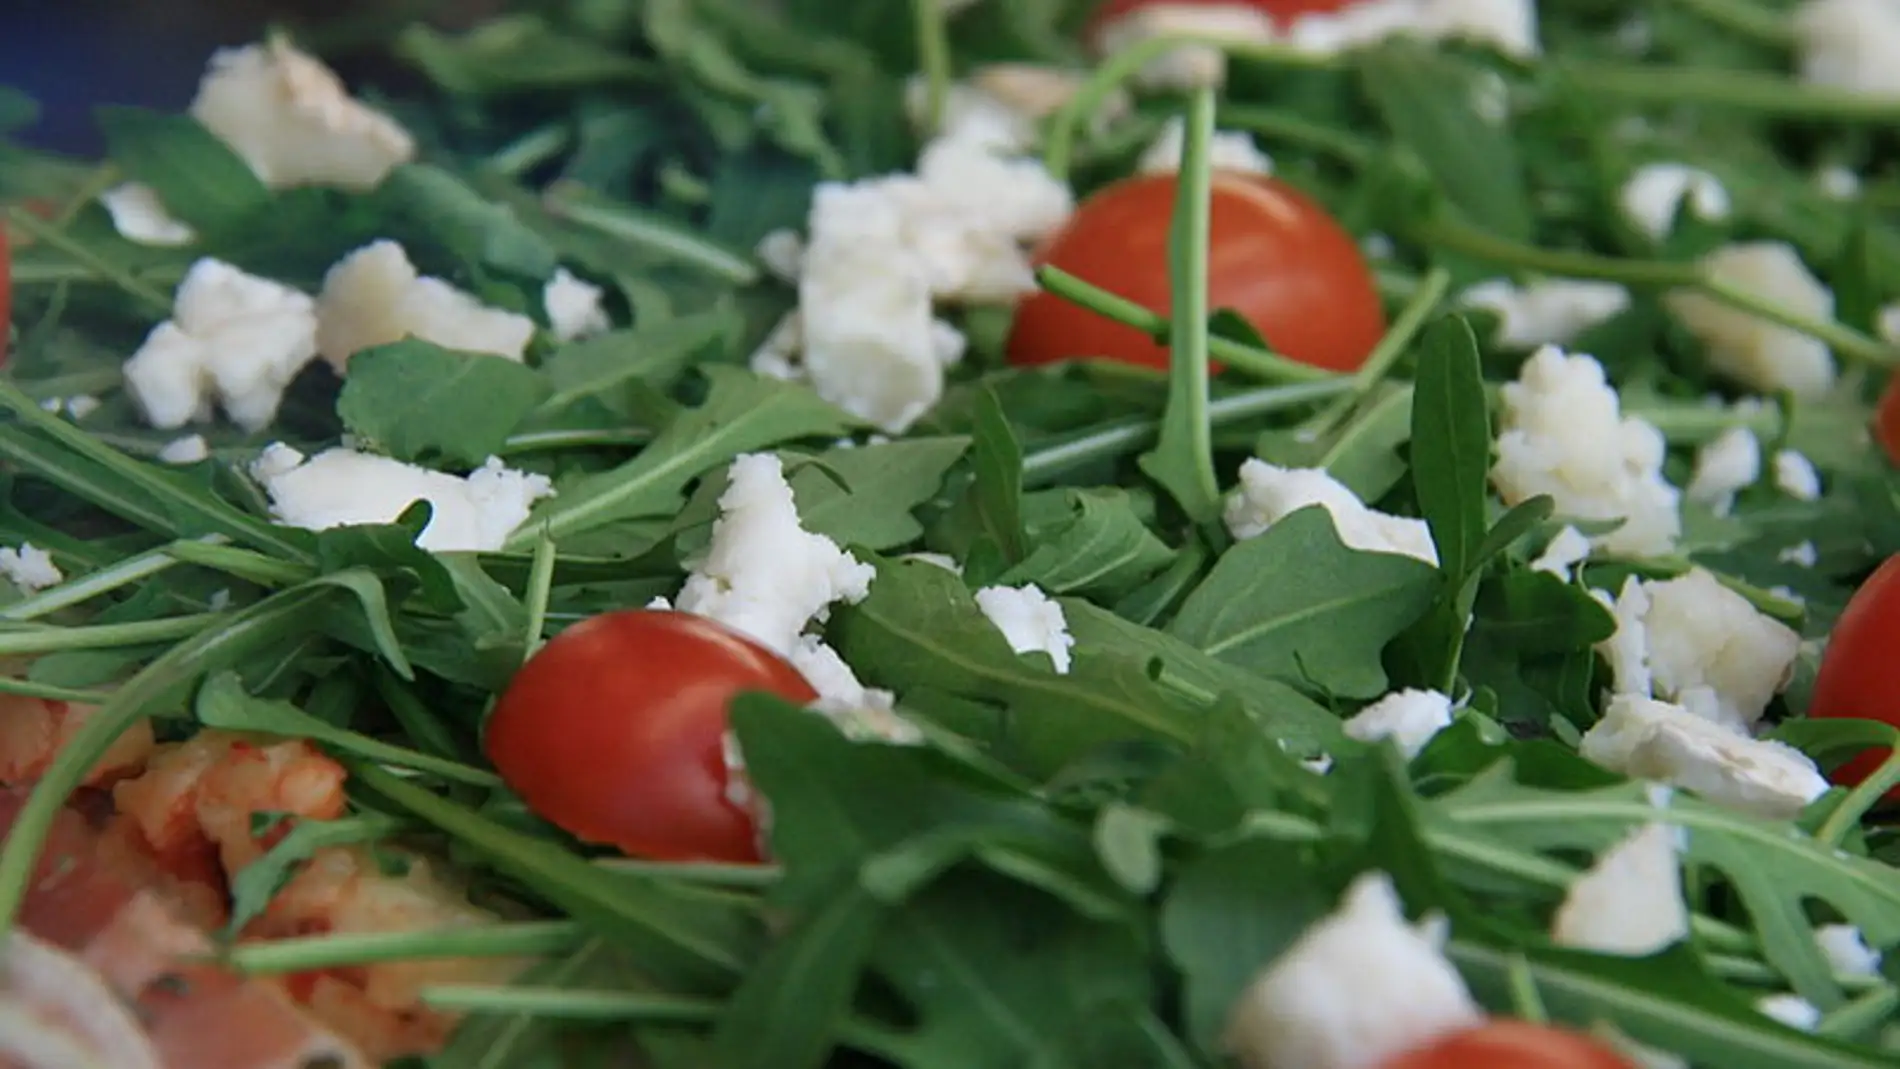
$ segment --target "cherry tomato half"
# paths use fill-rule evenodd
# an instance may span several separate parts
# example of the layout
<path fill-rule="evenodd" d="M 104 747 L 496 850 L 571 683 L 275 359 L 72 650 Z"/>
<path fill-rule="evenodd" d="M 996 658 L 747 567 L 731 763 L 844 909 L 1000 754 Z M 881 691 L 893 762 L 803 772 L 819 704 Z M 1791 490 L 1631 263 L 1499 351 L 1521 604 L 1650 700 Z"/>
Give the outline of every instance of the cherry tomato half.
<path fill-rule="evenodd" d="M 1498 1019 L 1463 1031 L 1455 1032 L 1381 1063 L 1378 1069 L 1636 1069 L 1634 1063 L 1596 1039 L 1574 1032 L 1518 1020 Z"/>
<path fill-rule="evenodd" d="M 672 611 L 637 610 L 607 613 L 579 623 L 553 638 L 527 662 L 502 695 L 485 729 L 485 751 L 504 781 L 537 813 L 585 841 L 614 845 L 630 855 L 659 860 L 760 861 L 754 815 L 728 797 L 729 774 L 722 747 L 729 703 L 739 692 L 766 691 L 800 704 L 816 700 L 816 692 L 793 666 L 753 640 L 703 617 Z"/>
<path fill-rule="evenodd" d="M 1889 558 L 1860 586 L 1834 625 L 1819 667 L 1807 714 L 1814 718 L 1852 718 L 1873 720 L 1900 727 L 1900 659 L 1894 655 L 1900 640 L 1900 554 Z M 1869 750 L 1835 769 L 1831 776 L 1835 783 L 1849 786 L 1860 783 L 1882 763 L 1887 755 L 1885 750 Z M 1886 803 L 1900 803 L 1900 787 L 1884 796 Z"/>
<path fill-rule="evenodd" d="M 1890 377 L 1880 397 L 1873 426 L 1874 436 L 1883 449 L 1890 463 L 1900 467 L 1900 372 Z"/>
<path fill-rule="evenodd" d="M 1349 5 L 1357 0 L 1106 0 L 1090 17 L 1091 34 L 1115 20 L 1141 8 L 1163 6 L 1228 6 L 1239 4 L 1267 13 L 1278 25 L 1285 26 L 1305 15 L 1331 13 Z"/>
<path fill-rule="evenodd" d="M 1309 365 L 1347 372 L 1362 364 L 1385 331 L 1384 313 L 1375 283 L 1355 241 L 1319 204 L 1281 181 L 1259 176 L 1224 172 L 1213 175 L 1208 262 L 1209 309 L 1229 308 L 1246 318 L 1277 351 Z M 1135 176 L 1105 187 L 1084 201 L 1068 222 L 1039 247 L 1035 258 L 1150 309 L 1165 312 L 1170 305 L 1167 246 L 1177 182 L 1173 174 Z M 1020 305 L 1009 341 L 1008 358 L 1015 365 L 1036 365 L 1072 357 L 1100 357 L 1166 369 L 1169 350 L 1140 331 L 1097 315 L 1047 292 L 1037 292 Z"/>

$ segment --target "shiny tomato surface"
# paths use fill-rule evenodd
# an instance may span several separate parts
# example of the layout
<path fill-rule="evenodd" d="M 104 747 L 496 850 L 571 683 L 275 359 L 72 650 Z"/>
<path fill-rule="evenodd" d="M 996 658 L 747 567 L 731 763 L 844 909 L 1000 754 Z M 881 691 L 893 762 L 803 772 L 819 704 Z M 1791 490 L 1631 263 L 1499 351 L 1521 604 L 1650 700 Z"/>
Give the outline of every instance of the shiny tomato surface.
<path fill-rule="evenodd" d="M 1140 0 L 1109 0 L 1098 7 L 1090 19 L 1090 27 L 1093 32 L 1130 13 L 1144 8 L 1159 7 L 1225 6 L 1244 5 L 1264 12 L 1280 25 L 1287 25 L 1306 15 L 1330 13 L 1351 5 L 1352 0 L 1197 0 Z"/>
<path fill-rule="evenodd" d="M 1362 364 L 1385 331 L 1384 313 L 1373 278 L 1354 239 L 1318 203 L 1281 181 L 1254 175 L 1221 172 L 1213 175 L 1208 258 L 1209 308 L 1239 312 L 1279 353 L 1316 367 L 1348 372 Z M 1069 221 L 1038 248 L 1036 259 L 1162 314 L 1170 307 L 1167 244 L 1177 185 L 1173 174 L 1135 176 L 1101 189 L 1082 203 Z M 1157 368 L 1168 366 L 1168 349 L 1139 330 L 1111 321 L 1044 291 L 1035 293 L 1020 305 L 1009 341 L 1009 362 L 1022 367 L 1074 357 L 1099 357 Z"/>
<path fill-rule="evenodd" d="M 1450 1034 L 1381 1063 L 1377 1069 L 1638 1069 L 1634 1063 L 1600 1041 L 1579 1033 L 1518 1020 L 1497 1019 L 1467 1030 Z"/>
<path fill-rule="evenodd" d="M 816 691 L 790 663 L 751 639 L 703 617 L 671 611 L 638 610 L 604 614 L 579 623 L 553 638 L 525 664 L 499 700 L 485 730 L 485 751 L 505 782 L 537 813 L 581 839 L 615 846 L 631 855 L 659 860 L 759 861 L 760 851 L 754 813 L 729 798 L 729 772 L 723 749 L 729 702 L 741 692 L 764 691 L 801 704 L 816 700 Z"/>
<path fill-rule="evenodd" d="M 1880 566 L 1858 589 L 1835 624 L 1823 655 L 1807 712 L 1808 717 L 1869 719 L 1900 727 L 1900 556 L 1893 556 Z M 1884 761 L 1887 751 L 1870 749 L 1833 771 L 1832 780 L 1843 785 L 1859 784 Z M 1884 796 L 1887 804 L 1900 802 L 1900 787 Z"/>

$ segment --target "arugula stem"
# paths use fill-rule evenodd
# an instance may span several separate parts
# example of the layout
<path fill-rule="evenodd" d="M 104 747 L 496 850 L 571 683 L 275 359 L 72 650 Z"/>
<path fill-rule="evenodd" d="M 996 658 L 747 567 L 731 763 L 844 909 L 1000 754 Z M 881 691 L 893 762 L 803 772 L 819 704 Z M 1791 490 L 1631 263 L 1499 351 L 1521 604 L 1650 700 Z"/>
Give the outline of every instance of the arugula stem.
<path fill-rule="evenodd" d="M 1792 47 L 1795 42 L 1793 31 L 1787 19 L 1781 14 L 1748 0 L 1678 0 L 1681 6 L 1719 27 L 1765 45 L 1786 48 Z"/>
<path fill-rule="evenodd" d="M 1823 1016 L 1814 1029 L 1817 1034 L 1840 1039 L 1850 1039 L 1867 1033 L 1889 1020 L 1900 1007 L 1900 988 L 1892 984 L 1883 984 L 1867 991 Z"/>
<path fill-rule="evenodd" d="M 64 582 L 0 609 L 0 620 L 30 621 L 146 579 L 184 563 L 172 553 L 176 546 L 170 546 L 125 559 L 110 567 Z M 207 540 L 221 537 L 212 535 Z"/>
<path fill-rule="evenodd" d="M 524 594 L 527 621 L 523 640 L 524 646 L 523 661 L 533 657 L 543 644 L 556 558 L 555 542 L 544 530 L 541 537 L 536 541 Z"/>
<path fill-rule="evenodd" d="M 129 295 L 149 305 L 162 314 L 170 314 L 172 303 L 169 297 L 147 285 L 130 273 L 100 256 L 83 243 L 72 238 L 60 228 L 19 207 L 9 207 L 6 211 L 6 221 L 47 246 L 57 250 L 75 262 L 94 272 L 97 276 L 113 283 Z"/>
<path fill-rule="evenodd" d="M 919 67 L 926 80 L 926 105 L 921 126 L 926 138 L 937 135 L 944 117 L 944 111 L 952 77 L 952 64 L 943 3 L 939 0 L 911 0 L 911 5 Z"/>
<path fill-rule="evenodd" d="M 1784 982 L 1782 974 L 1771 966 L 1753 959 L 1724 954 L 1709 954 L 1704 957 L 1705 963 L 1714 974 L 1724 979 L 1753 985 L 1774 986 Z M 1835 974 L 1834 981 L 1847 990 L 1859 990 L 1889 985 L 1879 975 Z"/>
<path fill-rule="evenodd" d="M 572 133 L 560 124 L 547 124 L 530 131 L 491 154 L 486 162 L 486 170 L 509 179 L 515 179 L 553 158 L 566 149 L 572 141 Z"/>
<path fill-rule="evenodd" d="M 1317 123 L 1286 110 L 1266 107 L 1223 103 L 1218 110 L 1218 122 L 1223 129 L 1237 129 L 1266 138 L 1286 141 L 1336 158 L 1354 167 L 1369 165 L 1380 151 L 1379 146 L 1370 140 L 1325 124 Z"/>
<path fill-rule="evenodd" d="M 1792 79 L 1747 71 L 1700 67 L 1692 68 L 1574 61 L 1554 63 L 1554 93 L 1575 93 L 1637 103 L 1708 106 L 1776 118 L 1884 126 L 1900 123 L 1900 99 L 1863 94 L 1855 91 L 1800 83 Z"/>
<path fill-rule="evenodd" d="M 766 864 L 740 864 L 705 862 L 659 862 L 627 857 L 603 857 L 594 862 L 599 868 L 622 875 L 666 879 L 678 882 L 752 890 L 772 887 L 781 880 L 783 872 L 778 866 Z"/>
<path fill-rule="evenodd" d="M 1522 953 L 1509 956 L 1506 971 L 1513 1012 L 1516 1017 L 1534 1024 L 1548 1024 L 1549 1015 L 1537 986 L 1536 979 L 1528 959 Z"/>
<path fill-rule="evenodd" d="M 1338 397 L 1309 423 L 1322 435 L 1337 427 L 1367 395 L 1382 382 L 1409 348 L 1428 317 L 1438 308 L 1449 288 L 1450 273 L 1442 268 L 1433 268 L 1421 282 L 1406 305 L 1357 372 L 1352 376 L 1349 391 Z"/>
<path fill-rule="evenodd" d="M 1419 244 L 1485 261 L 1534 272 L 1570 278 L 1610 281 L 1643 288 L 1697 287 L 1704 280 L 1701 270 L 1692 263 L 1628 259 L 1581 252 L 1541 248 L 1492 235 L 1467 224 L 1440 215 L 1412 224 L 1407 235 Z"/>
<path fill-rule="evenodd" d="M 123 176 L 117 165 L 106 161 L 91 170 L 54 216 L 52 221 L 54 225 L 63 228 L 71 225 L 78 215 L 101 194 L 116 184 Z"/>
<path fill-rule="evenodd" d="M 571 182 L 559 182 L 549 188 L 541 198 L 545 208 L 552 215 L 623 242 L 699 268 L 731 284 L 743 286 L 759 281 L 760 269 L 750 257 L 714 243 L 694 231 L 591 193 Z"/>
<path fill-rule="evenodd" d="M 180 639 L 202 632 L 217 621 L 225 618 L 226 614 L 212 612 L 154 620 L 112 624 L 69 626 L 28 625 L 29 629 L 0 629 L 0 656 L 39 654 L 68 650 L 87 650 L 129 646 Z"/>
<path fill-rule="evenodd" d="M 417 960 L 551 955 L 574 949 L 587 939 L 586 926 L 570 921 L 531 921 L 433 930 L 328 934 L 240 944 L 229 949 L 222 960 L 234 969 L 256 975 Z"/>
<path fill-rule="evenodd" d="M 1862 817 L 1877 804 L 1888 791 L 1900 784 L 1900 746 L 1894 746 L 1880 766 L 1846 795 L 1815 833 L 1815 839 L 1826 846 L 1838 846 L 1859 823 Z"/>
<path fill-rule="evenodd" d="M 1777 302 L 1716 278 L 1704 277 L 1699 288 L 1715 299 L 1766 320 L 1811 336 L 1824 342 L 1841 358 L 1877 368 L 1890 368 L 1900 361 L 1900 354 L 1893 347 L 1830 318 L 1822 319 L 1808 317 L 1792 311 Z"/>
<path fill-rule="evenodd" d="M 617 427 L 613 428 L 562 429 L 524 432 L 508 436 L 496 454 L 504 457 L 540 451 L 605 447 L 630 447 L 644 445 L 654 437 L 650 430 Z"/>
<path fill-rule="evenodd" d="M 169 548 L 166 553 L 181 562 L 210 569 L 262 586 L 277 587 L 293 585 L 313 578 L 314 572 L 310 567 L 284 561 L 253 551 L 212 543 L 208 539 L 202 542 L 180 542 Z"/>
<path fill-rule="evenodd" d="M 1159 339 L 1169 336 L 1172 330 L 1171 318 L 1102 289 L 1052 265 L 1044 265 L 1036 271 L 1037 282 L 1050 293 L 1090 311 Z M 1304 364 L 1270 351 L 1219 336 L 1209 336 L 1206 342 L 1206 355 L 1239 371 L 1269 382 L 1307 382 L 1339 378 L 1336 373 Z"/>
<path fill-rule="evenodd" d="M 1745 411 L 1726 405 L 1709 405 L 1698 401 L 1682 404 L 1638 402 L 1623 404 L 1622 414 L 1639 418 L 1655 426 L 1671 445 L 1689 445 L 1705 443 L 1736 427 L 1745 427 L 1765 441 L 1772 441 L 1782 433 L 1782 415 L 1774 406 L 1763 406 L 1754 411 Z"/>
<path fill-rule="evenodd" d="M 107 699 L 110 693 L 106 691 L 90 691 L 39 683 L 16 677 L 0 675 L 0 694 L 12 694 L 52 701 L 76 702 L 96 705 Z"/>

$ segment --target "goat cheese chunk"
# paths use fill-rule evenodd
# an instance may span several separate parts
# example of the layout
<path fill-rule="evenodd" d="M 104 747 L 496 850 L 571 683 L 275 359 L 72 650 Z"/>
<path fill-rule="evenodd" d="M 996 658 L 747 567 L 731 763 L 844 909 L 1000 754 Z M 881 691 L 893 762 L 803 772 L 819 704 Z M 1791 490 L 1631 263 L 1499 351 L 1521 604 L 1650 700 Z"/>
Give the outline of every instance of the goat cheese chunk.
<path fill-rule="evenodd" d="M 558 268 L 543 288 L 543 306 L 553 334 L 557 340 L 565 342 L 603 332 L 610 328 L 611 323 L 602 305 L 603 289 L 576 277 L 564 268 Z"/>
<path fill-rule="evenodd" d="M 1610 955 L 1646 957 L 1687 938 L 1690 918 L 1684 897 L 1677 848 L 1677 832 L 1666 824 L 1649 823 L 1603 853 L 1594 864 L 1572 883 L 1553 921 L 1552 937 L 1559 945 Z"/>
<path fill-rule="evenodd" d="M 1101 26 L 1095 40 L 1096 51 L 1108 57 L 1156 38 L 1186 36 L 1241 43 L 1271 44 L 1277 36 L 1272 20 L 1264 11 L 1250 4 L 1209 2 L 1146 5 L 1124 14 Z M 1227 68 L 1226 57 L 1220 49 L 1211 45 L 1185 44 L 1166 51 L 1147 62 L 1135 75 L 1135 81 L 1146 88 L 1188 90 L 1223 85 Z"/>
<path fill-rule="evenodd" d="M 1679 290 L 1664 295 L 1664 305 L 1702 345 L 1712 370 L 1758 393 L 1790 392 L 1801 398 L 1825 394 L 1836 382 L 1836 366 L 1825 342 L 1729 305 L 1699 291 Z M 1807 269 L 1794 247 L 1786 242 L 1759 241 L 1726 245 L 1706 255 L 1701 264 L 1713 279 L 1738 291 L 1755 295 L 1790 313 L 1822 321 L 1833 317 L 1834 295 Z"/>
<path fill-rule="evenodd" d="M 116 186 L 99 195 L 98 200 L 107 212 L 116 231 L 128 240 L 139 244 L 161 247 L 172 247 L 190 244 L 198 238 L 193 228 L 172 216 L 150 186 L 135 182 L 127 182 Z"/>
<path fill-rule="evenodd" d="M 221 261 L 205 257 L 195 262 L 176 291 L 173 317 L 155 328 L 122 368 L 128 392 L 152 427 L 171 430 L 189 422 L 209 420 L 220 407 L 234 423 L 249 431 L 261 430 L 273 420 L 290 383 L 316 355 L 318 323 L 311 297 L 274 281 L 253 276 Z"/>
<path fill-rule="evenodd" d="M 29 594 L 60 584 L 65 577 L 48 552 L 29 543 L 22 543 L 17 548 L 0 546 L 0 574 L 25 593 Z"/>
<path fill-rule="evenodd" d="M 1208 146 L 1208 162 L 1211 169 L 1262 175 L 1271 175 L 1273 167 L 1271 158 L 1257 147 L 1250 134 L 1243 131 L 1227 131 L 1215 130 Z M 1173 174 L 1179 171 L 1185 148 L 1185 121 L 1177 114 L 1166 121 L 1154 140 L 1143 152 L 1136 165 L 1137 171 L 1146 174 Z"/>
<path fill-rule="evenodd" d="M 1874 976 L 1879 974 L 1882 955 L 1868 946 L 1859 928 L 1848 924 L 1832 924 L 1820 927 L 1814 932 L 1816 941 L 1835 973 L 1845 976 Z"/>
<path fill-rule="evenodd" d="M 1709 505 L 1717 515 L 1730 513 L 1737 493 L 1758 481 L 1762 470 L 1761 445 L 1753 432 L 1744 427 L 1733 427 L 1702 446 L 1697 452 L 1691 479 L 1684 493 L 1690 500 Z"/>
<path fill-rule="evenodd" d="M 1587 559 L 1592 548 L 1589 539 L 1573 525 L 1564 525 L 1530 564 L 1531 570 L 1552 574 L 1567 582 L 1571 580 L 1573 568 Z"/>
<path fill-rule="evenodd" d="M 1253 457 L 1242 464 L 1239 473 L 1240 485 L 1227 501 L 1223 516 L 1227 527 L 1236 540 L 1256 537 L 1287 516 L 1303 508 L 1317 504 L 1327 511 L 1342 543 L 1355 551 L 1403 554 L 1436 565 L 1438 558 L 1428 525 L 1422 520 L 1391 515 L 1367 507 L 1354 492 L 1322 469 L 1289 469 Z"/>
<path fill-rule="evenodd" d="M 276 188 L 315 185 L 367 191 L 378 186 L 393 168 L 415 157 L 414 138 L 392 118 L 353 99 L 332 69 L 279 37 L 262 43 L 214 52 L 189 113 L 236 152 L 268 187 Z"/>
<path fill-rule="evenodd" d="M 1782 449 L 1775 454 L 1773 461 L 1774 479 L 1776 487 L 1789 496 L 1802 501 L 1815 501 L 1821 496 L 1820 476 L 1812 462 L 1804 455 L 1794 450 Z"/>
<path fill-rule="evenodd" d="M 1758 1012 L 1791 1028 L 1812 1033 L 1823 1015 L 1817 1006 L 1794 994 L 1783 993 L 1759 998 L 1754 1005 Z"/>
<path fill-rule="evenodd" d="M 1706 222 L 1722 222 L 1729 218 L 1731 205 L 1727 190 L 1715 176 L 1706 171 L 1680 163 L 1658 162 L 1641 166 L 1627 179 L 1619 192 L 1618 204 L 1624 217 L 1637 229 L 1654 241 L 1661 241 L 1670 234 L 1680 211 L 1685 211 Z"/>
<path fill-rule="evenodd" d="M 401 245 L 391 240 L 377 240 L 346 255 L 328 270 L 317 303 L 317 346 L 322 356 L 341 374 L 346 373 L 349 358 L 361 350 L 412 337 L 454 350 L 495 355 L 521 362 L 536 327 L 529 317 L 489 307 L 441 279 L 419 275 Z"/>
<path fill-rule="evenodd" d="M 1520 59 L 1529 59 L 1540 54 L 1536 0 L 1420 0 L 1415 26 L 1421 34 L 1432 40 L 1459 40 L 1488 46 L 1505 55 Z"/>
<path fill-rule="evenodd" d="M 509 469 L 493 456 L 464 478 L 345 448 L 333 448 L 308 458 L 282 443 L 272 443 L 253 464 L 250 471 L 270 497 L 272 515 L 282 524 L 317 531 L 347 526 L 393 523 L 415 500 L 429 501 L 433 514 L 415 544 L 433 552 L 500 550 L 509 535 L 527 519 L 533 503 L 555 493 L 548 477 Z"/>
<path fill-rule="evenodd" d="M 1073 643 L 1062 607 L 1032 583 L 1017 587 L 993 586 L 982 588 L 974 594 L 975 601 L 984 615 L 998 630 L 1015 653 L 1041 652 L 1048 655 L 1057 674 L 1066 674 L 1070 669 Z"/>
<path fill-rule="evenodd" d="M 1513 506 L 1540 494 L 1549 494 L 1562 517 L 1593 521 L 1622 520 L 1620 527 L 1592 539 L 1593 545 L 1614 554 L 1641 556 L 1670 553 L 1680 532 L 1679 493 L 1661 474 L 1666 450 L 1663 436 L 1654 426 L 1638 418 L 1621 416 L 1619 396 L 1594 358 L 1583 354 L 1567 355 L 1555 346 L 1543 346 L 1525 362 L 1516 381 L 1502 386 L 1502 417 L 1491 481 L 1505 503 Z"/>
<path fill-rule="evenodd" d="M 1800 78 L 1810 84 L 1840 89 L 1871 97 L 1900 98 L 1900 66 L 1893 61 L 1900 52 L 1900 7 L 1887 0 L 1806 0 L 1794 11 L 1790 24 L 1795 40 Z"/>
<path fill-rule="evenodd" d="M 182 465 L 194 463 L 207 459 L 210 454 L 208 443 L 201 435 L 193 434 L 176 438 L 162 446 L 158 452 L 158 459 L 165 463 Z"/>
<path fill-rule="evenodd" d="M 1435 736 L 1452 723 L 1452 702 L 1447 695 L 1432 690 L 1404 689 L 1387 694 L 1344 721 L 1341 727 L 1349 737 L 1368 743 L 1389 739 L 1397 745 L 1408 761 L 1417 757 Z"/>
<path fill-rule="evenodd" d="M 1473 1026 L 1484 1018 L 1459 973 L 1441 952 L 1446 932 L 1441 921 L 1409 924 L 1389 875 L 1369 871 L 1353 881 L 1335 912 L 1315 923 L 1250 983 L 1231 1008 L 1222 1043 L 1246 1069 L 1373 1069 L 1389 1058 L 1445 1034 Z"/>
<path fill-rule="evenodd" d="M 1583 332 L 1627 309 L 1630 298 L 1627 289 L 1620 284 L 1587 280 L 1544 279 L 1519 287 L 1502 278 L 1477 283 L 1462 292 L 1457 301 L 1464 306 L 1492 311 L 1500 320 L 1493 342 L 1503 349 L 1532 350 L 1544 345 L 1567 346 Z"/>
<path fill-rule="evenodd" d="M 1791 819 L 1828 790 L 1828 783 L 1808 755 L 1780 742 L 1754 739 L 1681 707 L 1633 695 L 1618 695 L 1612 699 L 1603 718 L 1584 735 L 1578 748 L 1582 756 L 1608 770 L 1635 778 L 1654 780 L 1695 793 L 1708 802 L 1767 819 Z"/>
<path fill-rule="evenodd" d="M 1755 610 L 1748 600 L 1724 586 L 1710 572 L 1697 567 L 1677 578 L 1649 582 L 1631 576 L 1610 606 L 1618 624 L 1618 632 L 1599 646 L 1613 668 L 1615 693 L 1664 699 L 1737 732 L 1745 732 L 1761 718 L 1767 706 L 1789 679 L 1800 645 L 1800 636 L 1789 627 Z"/>

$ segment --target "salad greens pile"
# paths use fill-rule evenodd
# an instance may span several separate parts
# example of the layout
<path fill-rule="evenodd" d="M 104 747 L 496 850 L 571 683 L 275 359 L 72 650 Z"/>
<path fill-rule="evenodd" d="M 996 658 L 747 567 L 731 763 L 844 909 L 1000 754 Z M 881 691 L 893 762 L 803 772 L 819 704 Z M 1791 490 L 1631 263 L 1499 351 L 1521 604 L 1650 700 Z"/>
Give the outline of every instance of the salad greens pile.
<path fill-rule="evenodd" d="M 814 184 L 908 168 L 918 144 L 903 110 L 905 79 L 924 70 L 940 103 L 948 81 L 987 61 L 1084 65 L 1079 1 L 982 2 L 947 22 L 932 1 L 549 0 L 456 35 L 414 25 L 390 46 L 426 86 L 382 102 L 424 145 L 375 192 L 273 191 L 189 117 L 105 108 L 106 161 L 71 160 L 0 140 L 0 194 L 15 238 L 13 350 L 0 382 L 0 543 L 43 546 L 71 579 L 30 596 L 0 584 L 0 657 L 32 659 L 1 691 L 103 705 L 60 756 L 0 853 L 0 920 L 13 918 L 52 813 L 110 740 L 143 716 L 172 738 L 206 725 L 310 739 L 351 766 L 352 816 L 300 825 L 235 885 L 239 923 L 317 846 L 398 838 L 439 848 L 520 918 L 480 929 L 299 939 L 231 948 L 234 965 L 262 973 L 440 955 L 539 956 L 514 986 L 437 986 L 428 1004 L 473 1014 L 432 1066 L 620 1065 L 631 1042 L 653 1066 L 1214 1066 L 1234 996 L 1365 868 L 1390 871 L 1408 905 L 1450 918 L 1449 954 L 1491 1010 L 1614 1030 L 1708 1069 L 1872 1069 L 1900 1059 L 1900 953 L 1875 977 L 1835 976 L 1811 928 L 1850 922 L 1878 949 L 1900 946 L 1900 837 L 1864 817 L 1900 764 L 1782 824 L 1678 797 L 1667 819 L 1683 828 L 1693 941 L 1641 960 L 1559 949 L 1546 934 L 1551 912 L 1581 867 L 1657 813 L 1644 787 L 1583 761 L 1574 744 L 1596 718 L 1612 616 L 1588 591 L 1703 566 L 1808 639 L 1774 731 L 1825 762 L 1893 738 L 1878 725 L 1800 720 L 1821 642 L 1858 580 L 1900 546 L 1896 480 L 1864 429 L 1893 350 L 1875 339 L 1878 305 L 1900 289 L 1900 172 L 1892 167 L 1900 106 L 1793 84 L 1778 3 L 1543 3 L 1544 61 L 1396 41 L 1330 58 L 1239 48 L 1220 96 L 1147 94 L 1121 123 L 1087 121 L 1152 48 L 1111 59 L 1047 126 L 1045 159 L 1083 193 L 1119 176 L 1170 116 L 1189 120 L 1171 252 L 1177 315 L 1167 320 L 1050 269 L 1045 286 L 1172 341 L 1171 374 L 1085 362 L 1024 371 L 1004 364 L 1007 308 L 957 313 L 972 342 L 946 399 L 907 434 L 886 442 L 802 385 L 751 374 L 744 361 L 796 298 L 750 251 L 772 229 L 802 227 Z M 923 746 L 865 744 L 768 696 L 740 698 L 731 719 L 772 820 L 770 867 L 659 864 L 596 856 L 524 811 L 479 756 L 483 715 L 525 656 L 569 623 L 673 594 L 708 535 L 731 458 L 764 449 L 784 455 L 804 523 L 878 566 L 868 599 L 834 611 L 825 634 L 868 685 L 890 689 L 928 737 Z M 341 254 L 384 236 L 491 305 L 540 317 L 539 286 L 558 264 L 612 285 L 613 331 L 567 344 L 539 336 L 525 365 L 406 340 L 356 358 L 346 381 L 314 362 L 266 432 L 207 423 L 208 459 L 175 467 L 122 390 L 120 368 L 202 255 L 311 291 Z M 1725 515 L 1688 501 L 1676 558 L 1589 561 L 1574 582 L 1527 566 L 1561 525 L 1545 497 L 1505 510 L 1488 490 L 1495 391 L 1523 357 L 1494 347 L 1492 313 L 1452 313 L 1448 293 L 1513 270 L 1624 282 L 1634 300 L 1577 341 L 1670 441 L 1669 480 L 1686 483 L 1693 447 L 1736 425 L 1815 461 L 1828 489 L 1810 502 L 1755 485 Z M 1340 377 L 1289 364 L 1207 296 L 1208 138 L 1215 127 L 1253 132 L 1284 180 L 1314 195 L 1353 233 L 1390 239 L 1376 271 L 1395 325 L 1363 373 Z M 427 504 L 386 525 L 309 532 L 276 525 L 245 467 L 270 440 L 313 451 L 342 439 L 399 459 L 462 469 L 494 454 L 559 486 L 499 553 L 429 553 L 415 547 Z M 1851 370 L 1825 399 L 1733 408 L 1659 295 L 1702 282 L 1697 256 L 1741 237 L 1786 240 L 1827 271 L 1836 320 L 1785 319 L 1824 338 Z M 1328 470 L 1378 508 L 1427 520 L 1441 563 L 1350 549 L 1316 508 L 1237 544 L 1220 524 L 1221 494 L 1250 455 Z M 1631 231 L 1614 206 L 1620 175 L 1660 157 L 1717 174 L 1735 202 L 1726 221 L 1683 216 L 1660 248 Z M 1343 736 L 1341 716 L 1397 687 L 1439 688 L 1465 706 L 1414 762 Z M 1013 651 L 971 597 L 989 583 L 1033 583 L 1059 598 L 1076 643 L 1069 673 Z M 124 178 L 148 183 L 201 238 L 185 248 L 142 247 L 117 236 L 95 196 Z M 1824 1011 L 1812 1034 L 1775 1022 L 1751 1002 L 1787 990 Z M 1832 164 L 1863 174 L 1857 198 L 1832 200 L 1812 175 Z M 31 102 L 0 92 L 0 132 L 29 127 Z M 77 419 L 43 406 L 79 394 L 103 402 Z M 963 575 L 902 557 L 949 553 Z M 1782 553 L 1805 540 L 1817 549 L 1811 568 Z"/>

